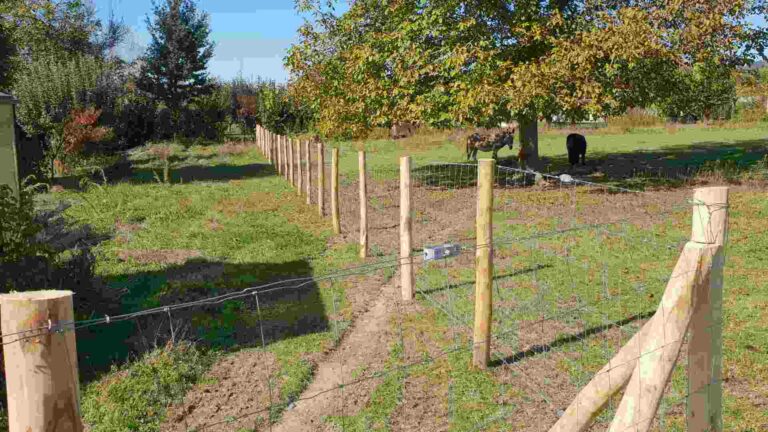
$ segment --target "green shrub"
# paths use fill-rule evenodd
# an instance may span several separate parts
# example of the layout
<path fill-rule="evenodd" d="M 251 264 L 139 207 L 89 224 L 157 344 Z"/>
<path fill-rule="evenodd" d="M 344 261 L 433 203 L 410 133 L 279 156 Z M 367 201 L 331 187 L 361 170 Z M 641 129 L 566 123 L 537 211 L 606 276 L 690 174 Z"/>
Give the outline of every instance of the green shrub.
<path fill-rule="evenodd" d="M 49 252 L 46 246 L 34 242 L 34 236 L 41 230 L 41 226 L 34 219 L 33 187 L 22 187 L 18 199 L 11 188 L 6 185 L 0 185 L 0 265 L 17 262 L 26 257 L 45 255 Z"/>

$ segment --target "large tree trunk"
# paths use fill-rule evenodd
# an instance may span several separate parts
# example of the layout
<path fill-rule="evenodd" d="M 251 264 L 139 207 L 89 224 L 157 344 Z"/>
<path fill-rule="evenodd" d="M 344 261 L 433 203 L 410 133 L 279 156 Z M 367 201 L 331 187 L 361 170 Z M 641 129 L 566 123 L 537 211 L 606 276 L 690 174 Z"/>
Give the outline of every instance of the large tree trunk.
<path fill-rule="evenodd" d="M 518 118 L 519 132 L 519 138 L 521 147 L 521 151 L 523 155 L 520 162 L 522 166 L 534 168 L 538 168 L 540 164 L 538 145 L 538 125 L 536 117 L 534 116 L 530 118 L 522 116 Z"/>

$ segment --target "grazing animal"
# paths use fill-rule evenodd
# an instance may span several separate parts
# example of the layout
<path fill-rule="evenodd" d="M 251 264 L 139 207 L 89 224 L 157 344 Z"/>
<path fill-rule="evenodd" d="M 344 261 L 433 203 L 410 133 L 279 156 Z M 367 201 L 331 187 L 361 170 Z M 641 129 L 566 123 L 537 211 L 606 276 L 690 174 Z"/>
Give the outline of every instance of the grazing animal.
<path fill-rule="evenodd" d="M 490 134 L 472 133 L 467 139 L 466 149 L 467 155 L 467 159 L 477 160 L 477 155 L 478 151 L 493 151 L 493 159 L 497 159 L 498 151 L 503 147 L 508 146 L 512 150 L 514 142 L 514 136 L 515 128 L 504 130 Z"/>
<path fill-rule="evenodd" d="M 410 137 L 415 133 L 418 126 L 417 122 L 396 122 L 391 126 L 390 131 L 390 138 L 394 140 Z"/>
<path fill-rule="evenodd" d="M 580 134 L 572 133 L 567 136 L 566 141 L 566 146 L 568 154 L 568 159 L 571 166 L 572 167 L 581 161 L 581 165 L 585 165 L 585 159 L 587 146 L 587 142 L 584 136 Z"/>

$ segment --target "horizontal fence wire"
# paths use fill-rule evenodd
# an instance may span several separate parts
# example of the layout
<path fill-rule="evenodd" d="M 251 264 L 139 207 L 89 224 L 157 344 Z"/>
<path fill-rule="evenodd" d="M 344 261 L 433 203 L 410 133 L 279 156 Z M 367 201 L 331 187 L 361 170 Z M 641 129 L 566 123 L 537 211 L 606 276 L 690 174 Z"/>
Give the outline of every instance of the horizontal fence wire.
<path fill-rule="evenodd" d="M 602 243 L 612 238 L 643 242 L 648 249 L 678 251 L 686 238 L 661 240 L 655 235 L 631 233 L 627 225 L 633 218 L 627 217 L 602 222 L 577 224 L 572 214 L 568 227 L 529 232 L 525 235 L 506 233 L 494 238 L 491 245 L 471 243 L 473 237 L 461 237 L 436 243 L 457 243 L 461 251 L 460 256 L 431 261 L 425 259 L 421 253 L 427 245 L 416 248 L 410 257 L 384 256 L 369 263 L 324 275 L 293 278 L 250 287 L 233 292 L 182 303 L 170 304 L 129 313 L 86 320 L 52 323 L 31 329 L 2 335 L 2 345 L 19 342 L 48 333 L 59 333 L 202 306 L 219 305 L 232 300 L 252 297 L 256 301 L 262 348 L 266 349 L 259 295 L 282 290 L 297 290 L 312 283 L 337 280 L 360 275 L 368 275 L 384 269 L 396 269 L 414 257 L 419 265 L 416 290 L 417 296 L 443 314 L 453 326 L 461 329 L 466 338 L 471 338 L 472 322 L 471 310 L 462 309 L 459 296 L 454 292 L 457 286 L 472 287 L 474 280 L 471 276 L 472 264 L 464 263 L 470 277 L 451 274 L 462 269 L 455 259 L 471 257 L 473 252 L 490 247 L 503 251 L 506 247 L 516 248 L 511 260 L 527 252 L 530 257 L 525 268 L 512 268 L 511 278 L 528 275 L 541 288 L 539 297 L 518 300 L 512 308 L 493 308 L 499 320 L 510 325 L 492 333 L 493 357 L 497 367 L 515 369 L 528 383 L 528 387 L 546 402 L 553 389 L 529 376 L 524 368 L 525 360 L 555 352 L 557 347 L 542 345 L 520 346 L 519 336 L 548 323 L 577 321 L 580 333 L 566 332 L 563 338 L 555 338 L 560 347 L 585 343 L 591 335 L 613 329 L 621 332 L 634 321 L 649 318 L 652 314 L 647 310 L 638 310 L 618 322 L 609 308 L 627 300 L 621 294 L 611 297 L 606 264 L 580 260 L 567 245 L 561 251 L 541 243 L 549 240 L 595 233 L 603 236 Z M 553 290 L 542 277 L 547 265 L 573 272 L 574 266 L 582 273 L 601 273 L 603 279 L 598 287 L 604 292 L 600 302 L 591 302 L 577 296 L 574 304 L 545 311 L 547 290 Z M 561 189 L 592 188 L 613 194 L 635 194 L 657 202 L 646 192 L 581 180 L 567 175 L 555 176 L 517 168 L 498 166 L 494 174 L 496 189 L 516 189 L 549 183 Z M 411 172 L 415 187 L 446 189 L 459 189 L 477 186 L 477 165 L 462 163 L 430 163 L 423 165 L 414 165 Z M 450 354 L 471 352 L 477 344 L 460 343 L 453 347 L 441 349 L 438 354 L 419 361 L 366 373 L 360 377 L 290 401 L 274 402 L 270 389 L 270 401 L 268 405 L 237 417 L 247 418 L 336 391 L 343 392 L 344 388 L 430 364 Z M 685 341 L 673 340 L 620 364 L 612 364 L 593 378 L 636 363 L 643 358 Z M 399 169 L 375 168 L 365 174 L 375 180 L 395 180 L 399 175 Z M 511 408 L 476 423 L 477 430 L 510 417 L 516 411 Z M 654 217 L 662 219 L 691 208 L 691 201 L 654 213 Z M 665 403 L 667 409 L 685 402 L 688 397 L 715 383 L 702 387 Z M 494 274 L 494 291 L 503 299 L 508 291 L 495 281 L 498 274 Z M 658 284 L 691 274 L 686 272 L 653 280 Z M 331 171 L 331 149 L 326 145 L 324 170 Z M 565 294 L 576 292 L 574 282 L 557 296 L 557 300 L 565 298 Z M 589 313 L 591 321 L 599 320 L 603 328 L 588 327 L 586 317 Z M 233 420 L 200 425 L 196 430 L 205 430 Z M 420 277 L 432 270 L 437 270 L 437 278 Z M 607 347 L 601 356 L 613 355 L 613 347 Z M 316 161 L 316 150 L 310 146 L 311 161 Z M 325 175 L 326 184 L 330 184 L 330 172 Z M 323 260 L 322 255 L 308 260 Z M 722 208 L 708 208 L 711 213 Z M 649 421 L 653 418 L 640 420 L 637 424 Z M 507 210 L 503 204 L 497 211 Z M 531 319 L 520 319 L 527 314 Z"/>

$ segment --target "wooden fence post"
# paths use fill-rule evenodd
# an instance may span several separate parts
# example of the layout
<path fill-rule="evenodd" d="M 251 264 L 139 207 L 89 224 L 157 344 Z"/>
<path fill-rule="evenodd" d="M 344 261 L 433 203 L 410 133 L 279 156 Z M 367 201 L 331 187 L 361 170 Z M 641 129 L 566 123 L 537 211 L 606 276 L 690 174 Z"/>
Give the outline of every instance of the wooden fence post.
<path fill-rule="evenodd" d="M 723 269 L 725 262 L 724 250 L 727 238 L 729 190 L 726 186 L 694 189 L 691 241 L 706 245 L 716 245 L 720 246 L 713 260 L 709 284 L 701 288 L 694 297 L 694 308 L 690 326 L 690 336 L 688 350 L 688 376 L 689 384 L 687 410 L 688 432 L 723 432 L 722 413 L 722 343 L 723 297 Z"/>
<path fill-rule="evenodd" d="M 311 177 L 312 173 L 311 166 L 311 154 L 309 145 L 309 141 L 304 141 L 304 153 L 306 154 L 305 169 L 305 182 L 306 204 L 311 206 Z"/>
<path fill-rule="evenodd" d="M 368 247 L 367 197 L 366 176 L 366 157 L 364 151 L 358 151 L 359 167 L 359 190 L 360 212 L 360 258 L 367 258 Z"/>
<path fill-rule="evenodd" d="M 402 299 L 405 301 L 411 301 L 415 298 L 414 281 L 413 259 L 411 255 L 412 249 L 412 233 L 411 186 L 411 160 L 410 156 L 402 156 L 400 159 L 400 255 L 401 287 Z"/>
<path fill-rule="evenodd" d="M 318 205 L 318 210 L 320 217 L 324 216 L 324 202 L 325 172 L 324 165 L 325 167 L 324 156 L 324 145 L 321 141 L 321 143 L 317 143 L 317 150 L 318 158 L 317 156 L 318 178 L 318 197 L 317 201 Z"/>
<path fill-rule="evenodd" d="M 490 358 L 490 345 L 492 314 L 492 289 L 493 255 L 492 221 L 494 173 L 495 163 L 494 159 L 481 159 L 478 163 L 478 195 L 476 225 L 476 279 L 474 321 L 473 354 L 472 365 L 477 368 L 485 369 L 488 365 Z"/>
<path fill-rule="evenodd" d="M 723 251 L 727 230 L 728 188 L 705 188 L 695 190 L 691 240 L 686 245 L 674 269 L 656 313 L 595 376 L 580 392 L 550 432 L 585 431 L 612 396 L 628 385 L 611 426 L 611 431 L 622 431 L 629 427 L 634 432 L 640 432 L 649 430 L 681 347 L 686 329 L 690 329 L 688 370 L 689 374 L 688 419 L 688 431 L 721 431 L 721 366 L 722 281 Z"/>
<path fill-rule="evenodd" d="M 284 158 L 283 157 L 284 173 L 284 177 L 287 181 L 291 178 L 289 176 L 290 172 L 289 168 L 290 164 L 290 158 L 289 149 L 287 143 L 287 137 L 280 135 L 283 148 L 283 152 Z"/>
<path fill-rule="evenodd" d="M 3 337 L 3 345 L 8 402 L 8 416 L 9 432 L 47 431 L 78 432 L 83 430 L 80 414 L 79 397 L 79 383 L 75 335 L 72 324 L 74 317 L 71 291 L 33 291 L 0 295 L 1 332 L 8 335 Z"/>
<path fill-rule="evenodd" d="M 255 132 L 255 138 L 257 147 L 262 156 L 266 155 L 265 154 L 262 141 L 261 138 L 261 129 L 259 125 L 256 125 Z"/>
<path fill-rule="evenodd" d="M 275 135 L 275 144 L 277 152 L 277 163 L 278 173 L 283 176 L 283 163 L 284 155 L 282 149 L 282 141 L 279 135 Z"/>
<path fill-rule="evenodd" d="M 686 244 L 671 277 L 654 318 L 646 324 L 649 328 L 640 350 L 636 354 L 636 360 L 634 368 L 609 430 L 611 432 L 618 432 L 630 430 L 634 432 L 646 432 L 650 430 L 664 391 L 672 373 L 690 323 L 696 297 L 704 288 L 708 287 L 713 258 L 722 248 L 718 245 L 707 245 L 690 241 Z"/>
<path fill-rule="evenodd" d="M 288 171 L 289 179 L 289 183 L 293 186 L 295 186 L 295 154 L 294 149 L 293 140 L 287 137 L 287 142 L 289 158 L 288 159 L 289 167 Z"/>
<path fill-rule="evenodd" d="M 301 196 L 303 192 L 303 158 L 302 143 L 298 140 L 294 141 L 298 156 L 296 160 L 297 168 L 297 195 Z"/>
<path fill-rule="evenodd" d="M 332 218 L 334 233 L 339 234 L 341 233 L 339 209 L 339 148 L 335 146 L 332 150 L 331 188 L 331 196 Z"/>

